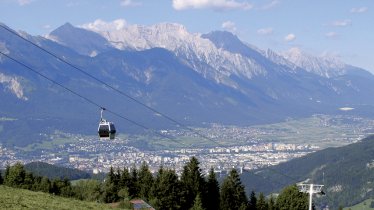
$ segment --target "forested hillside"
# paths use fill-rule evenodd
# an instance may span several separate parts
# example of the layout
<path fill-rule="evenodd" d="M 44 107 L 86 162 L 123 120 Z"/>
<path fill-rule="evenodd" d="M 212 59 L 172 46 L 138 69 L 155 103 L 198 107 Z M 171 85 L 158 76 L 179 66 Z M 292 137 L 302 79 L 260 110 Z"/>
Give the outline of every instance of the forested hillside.
<path fill-rule="evenodd" d="M 212 169 L 206 177 L 201 172 L 198 160 L 194 157 L 185 165 L 181 176 L 179 178 L 174 170 L 161 167 L 156 175 L 152 175 L 149 170 L 148 165 L 144 164 L 138 169 L 134 168 L 114 169 L 112 167 L 103 182 L 91 179 L 78 181 L 73 186 L 68 179 L 50 179 L 46 177 L 37 176 L 25 170 L 23 165 L 19 163 L 12 166 L 8 166 L 0 178 L 0 183 L 9 187 L 26 189 L 34 191 L 49 193 L 55 196 L 60 196 L 75 199 L 105 203 L 117 203 L 121 206 L 127 208 L 131 207 L 130 200 L 136 198 L 142 199 L 150 204 L 156 209 L 179 209 L 183 210 L 198 209 L 213 210 L 220 209 L 224 210 L 251 209 L 271 210 L 292 209 L 296 209 L 300 210 L 307 209 L 307 195 L 300 192 L 295 185 L 287 187 L 281 192 L 277 199 L 271 197 L 267 199 L 262 193 L 256 194 L 253 190 L 249 196 L 245 193 L 245 188 L 240 179 L 239 175 L 235 169 L 231 170 L 220 186 Z M 32 203 L 29 198 L 25 198 L 25 204 L 20 205 L 38 205 L 38 201 L 32 201 L 37 203 Z M 1 201 L 0 207 L 8 208 L 13 206 L 5 201 Z"/>
<path fill-rule="evenodd" d="M 351 144 L 343 147 L 335 148 L 330 148 L 307 155 L 301 158 L 295 159 L 272 167 L 244 173 L 241 177 L 245 186 L 252 187 L 257 191 L 263 192 L 267 194 L 272 192 L 276 192 L 285 186 L 297 183 L 308 179 L 310 183 L 322 184 L 325 185 L 324 190 L 328 197 L 320 198 L 319 202 L 322 206 L 324 203 L 330 206 L 351 206 L 374 196 L 373 187 L 374 189 L 374 136 L 370 136 L 357 143 Z"/>
<path fill-rule="evenodd" d="M 85 179 L 93 177 L 90 173 L 76 169 L 57 166 L 42 162 L 31 162 L 33 163 L 26 164 L 25 167 L 26 170 L 33 173 L 34 175 L 41 176 L 45 176 L 51 179 L 57 179 L 57 178 L 61 179 L 66 178 L 70 180 Z"/>

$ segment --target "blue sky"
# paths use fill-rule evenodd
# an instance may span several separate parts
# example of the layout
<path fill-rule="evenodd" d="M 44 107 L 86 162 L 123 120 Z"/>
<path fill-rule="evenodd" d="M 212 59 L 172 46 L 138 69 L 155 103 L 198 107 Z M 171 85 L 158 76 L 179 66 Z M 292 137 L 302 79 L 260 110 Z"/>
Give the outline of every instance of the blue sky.
<path fill-rule="evenodd" d="M 367 69 L 374 73 L 374 61 L 373 57 L 374 47 L 374 1 L 370 0 L 238 0 L 60 0 L 56 1 L 50 0 L 0 0 L 0 22 L 4 23 L 14 29 L 25 31 L 33 35 L 44 35 L 61 25 L 68 22 L 74 25 L 81 25 L 93 22 L 98 19 L 109 22 L 118 19 L 124 19 L 129 24 L 151 25 L 163 22 L 170 22 L 182 24 L 192 33 L 207 33 L 214 30 L 227 30 L 236 34 L 240 39 L 261 49 L 269 48 L 279 52 L 288 50 L 293 47 L 297 47 L 313 55 L 322 55 L 327 54 L 340 57 L 344 62 Z"/>

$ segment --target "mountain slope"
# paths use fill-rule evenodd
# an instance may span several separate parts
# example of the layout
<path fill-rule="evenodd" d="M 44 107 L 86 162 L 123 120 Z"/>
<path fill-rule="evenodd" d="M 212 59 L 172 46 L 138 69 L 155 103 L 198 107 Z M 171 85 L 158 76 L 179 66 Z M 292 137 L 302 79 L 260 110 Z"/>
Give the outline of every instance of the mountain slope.
<path fill-rule="evenodd" d="M 271 167 L 250 172 L 247 172 L 242 175 L 242 180 L 245 185 L 247 190 L 254 189 L 265 193 L 276 192 L 288 185 L 307 180 L 311 183 L 321 184 L 325 185 L 324 190 L 329 198 L 322 198 L 317 201 L 319 205 L 328 204 L 335 207 L 340 205 L 347 206 L 353 205 L 373 196 L 374 196 L 373 188 L 374 184 L 372 181 L 374 178 L 374 136 L 370 136 L 357 143 L 338 148 L 330 148 L 307 155 L 301 158 L 296 159 Z"/>
<path fill-rule="evenodd" d="M 93 32 L 74 27 L 69 23 L 67 23 L 62 26 L 51 32 L 47 37 L 47 38 L 55 41 L 59 43 L 75 50 L 80 54 L 92 56 L 96 56 L 98 52 L 102 52 L 107 50 L 111 48 L 110 43 L 107 42 L 107 40 L 98 34 Z"/>
<path fill-rule="evenodd" d="M 148 27 L 118 23 L 110 25 L 104 22 L 85 26 L 88 30 L 66 24 L 52 32 L 48 39 L 40 36 L 31 36 L 24 32 L 18 34 L 48 50 L 77 67 L 145 104 L 187 125 L 194 126 L 203 126 L 210 123 L 248 125 L 281 121 L 289 117 L 302 117 L 317 113 L 335 114 L 339 112 L 338 107 L 351 106 L 355 109 L 349 113 L 374 116 L 374 98 L 370 96 L 374 90 L 374 76 L 363 70 L 347 65 L 346 74 L 330 77 L 325 77 L 299 67 L 277 54 L 269 51 L 265 53 L 240 41 L 236 36 L 227 32 L 213 32 L 207 35 L 191 34 L 181 25 L 164 23 Z M 8 144 L 23 145 L 33 141 L 45 140 L 43 136 L 56 130 L 61 130 L 72 133 L 95 134 L 99 116 L 99 108 L 64 90 L 3 56 L 0 56 L 0 97 L 7 99 L 1 104 L 0 115 L 16 120 L 10 121 L 0 121 L 1 142 Z M 59 83 L 75 91 L 98 104 L 153 129 L 177 128 L 176 125 L 137 104 L 93 79 L 58 60 L 8 32 L 0 29 L 0 49 L 11 56 Z M 120 122 L 117 131 L 127 133 L 145 133 L 144 129 L 138 127 L 115 116 L 108 115 L 109 120 Z M 14 131 L 18 126 L 23 129 Z"/>

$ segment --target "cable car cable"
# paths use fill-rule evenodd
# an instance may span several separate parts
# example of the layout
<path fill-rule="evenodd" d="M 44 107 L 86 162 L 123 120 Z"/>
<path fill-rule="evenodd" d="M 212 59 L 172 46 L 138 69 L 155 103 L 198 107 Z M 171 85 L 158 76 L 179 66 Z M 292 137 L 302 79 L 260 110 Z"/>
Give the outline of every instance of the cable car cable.
<path fill-rule="evenodd" d="M 141 124 L 121 115 L 104 107 L 90 99 L 78 93 L 56 81 L 48 77 L 36 70 L 31 67 L 12 57 L 8 55 L 1 51 L 0 50 L 0 54 L 6 57 L 16 63 L 31 71 L 36 74 L 37 74 L 47 80 L 59 86 L 69 92 L 81 98 L 95 106 L 101 109 L 105 109 L 108 112 L 131 123 L 146 130 L 152 131 L 159 136 L 166 138 L 178 144 L 184 145 L 185 146 L 189 146 L 172 138 L 168 136 L 155 131 Z"/>
<path fill-rule="evenodd" d="M 0 51 L 0 54 L 31 71 L 49 81 L 59 86 L 69 92 L 85 100 L 95 106 L 101 109 L 105 109 L 108 112 L 133 124 L 138 126 L 146 130 L 150 130 L 151 131 L 159 136 L 166 138 L 178 144 L 185 146 L 190 146 L 192 145 L 187 145 L 172 138 L 163 134 L 157 132 L 143 125 L 123 116 L 102 106 L 88 98 L 76 92 L 69 88 L 37 71 L 29 66 L 14 58 Z M 276 173 L 298 182 L 299 181 L 292 177 L 280 172 L 273 169 L 267 168 L 263 170 L 268 170 L 274 173 Z M 270 179 L 255 173 L 252 173 L 253 175 L 261 177 L 270 181 L 277 184 L 281 184 L 280 182 L 273 180 Z M 326 194 L 325 196 L 331 201 L 333 202 L 333 200 Z"/>
<path fill-rule="evenodd" d="M 220 146 L 226 146 L 198 132 L 184 124 L 159 111 L 151 107 L 140 101 L 120 90 L 116 88 L 102 80 L 92 75 L 80 68 L 62 58 L 61 58 L 52 52 L 44 48 L 25 38 L 19 34 L 12 30 L 0 24 L 0 27 L 27 42 L 36 47 L 55 58 L 80 72 L 89 77 L 104 85 L 120 94 L 121 95 L 135 102 L 140 105 L 172 122 L 177 125 L 183 127 L 202 138 L 203 138 L 216 144 Z"/>

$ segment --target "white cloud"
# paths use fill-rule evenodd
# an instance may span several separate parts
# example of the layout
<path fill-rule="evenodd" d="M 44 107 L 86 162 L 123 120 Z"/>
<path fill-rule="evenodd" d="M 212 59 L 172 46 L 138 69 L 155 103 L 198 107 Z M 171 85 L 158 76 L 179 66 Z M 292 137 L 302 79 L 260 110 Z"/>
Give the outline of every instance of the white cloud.
<path fill-rule="evenodd" d="M 82 25 L 82 27 L 88 29 L 96 31 L 98 30 L 101 31 L 105 31 L 120 30 L 124 29 L 126 27 L 127 23 L 124 19 L 118 19 L 111 22 L 106 22 L 100 19 L 98 19 L 93 22 L 94 23 L 89 23 Z"/>
<path fill-rule="evenodd" d="M 21 6 L 24 6 L 29 4 L 34 0 L 18 0 L 18 4 Z"/>
<path fill-rule="evenodd" d="M 120 4 L 121 6 L 126 7 L 134 7 L 141 6 L 142 4 L 142 3 L 137 1 L 131 0 L 122 0 Z"/>
<path fill-rule="evenodd" d="M 350 26 L 352 23 L 353 22 L 349 19 L 345 19 L 347 20 L 337 20 L 332 22 L 331 25 L 337 27 L 343 27 Z"/>
<path fill-rule="evenodd" d="M 367 11 L 369 9 L 366 7 L 361 7 L 357 8 L 352 8 L 350 11 L 350 13 L 363 13 Z"/>
<path fill-rule="evenodd" d="M 253 7 L 250 3 L 246 2 L 240 2 L 236 0 L 173 0 L 172 3 L 173 7 L 175 10 L 196 9 L 204 9 L 209 8 L 217 10 L 224 10 L 237 9 L 248 10 L 252 8 Z"/>
<path fill-rule="evenodd" d="M 328 38 L 334 38 L 338 37 L 338 34 L 335 32 L 329 32 L 324 35 Z"/>
<path fill-rule="evenodd" d="M 51 29 L 51 25 L 47 24 L 43 26 L 43 29 Z"/>
<path fill-rule="evenodd" d="M 267 10 L 272 8 L 279 4 L 281 2 L 278 0 L 274 0 L 272 1 L 267 4 L 266 4 L 263 6 L 262 7 L 263 10 Z"/>
<path fill-rule="evenodd" d="M 288 42 L 294 41 L 296 38 L 296 36 L 292 33 L 291 33 L 286 36 L 284 38 L 285 41 Z"/>
<path fill-rule="evenodd" d="M 236 24 L 234 22 L 230 21 L 227 21 L 223 22 L 221 27 L 225 30 L 228 31 L 235 33 L 237 31 Z"/>
<path fill-rule="evenodd" d="M 267 28 L 262 28 L 257 30 L 257 33 L 260 35 L 269 35 L 273 33 L 273 28 L 269 27 Z"/>

